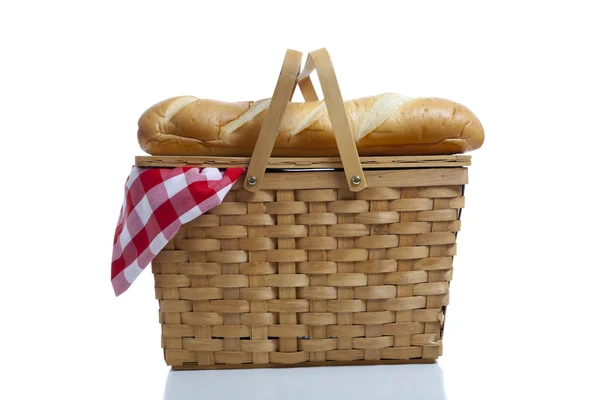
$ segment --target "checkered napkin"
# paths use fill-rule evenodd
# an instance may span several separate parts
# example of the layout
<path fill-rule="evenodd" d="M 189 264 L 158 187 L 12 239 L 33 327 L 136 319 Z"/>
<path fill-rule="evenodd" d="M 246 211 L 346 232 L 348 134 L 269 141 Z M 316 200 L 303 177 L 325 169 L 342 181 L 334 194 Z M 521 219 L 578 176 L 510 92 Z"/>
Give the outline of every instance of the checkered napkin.
<path fill-rule="evenodd" d="M 223 172 L 216 168 L 197 168 L 193 167 L 177 168 L 145 168 L 133 167 L 125 186 L 125 194 L 114 238 L 111 277 L 113 288 L 117 296 L 123 293 L 166 244 L 175 236 L 181 225 L 188 222 L 220 204 L 227 193 L 243 172 L 244 168 L 229 168 Z"/>

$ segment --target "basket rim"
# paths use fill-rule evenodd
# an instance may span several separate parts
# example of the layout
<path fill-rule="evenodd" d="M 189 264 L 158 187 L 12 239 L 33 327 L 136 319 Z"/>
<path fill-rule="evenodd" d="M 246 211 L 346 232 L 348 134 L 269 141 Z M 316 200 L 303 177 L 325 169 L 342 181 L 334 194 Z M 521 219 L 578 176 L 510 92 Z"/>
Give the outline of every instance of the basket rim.
<path fill-rule="evenodd" d="M 414 156 L 380 156 L 360 157 L 362 167 L 366 169 L 386 168 L 387 169 L 447 167 L 466 167 L 471 165 L 471 155 L 436 155 Z M 135 156 L 135 165 L 139 167 L 184 167 L 188 166 L 222 168 L 231 168 L 238 167 L 247 168 L 251 158 L 247 157 L 194 156 Z M 343 168 L 340 157 L 271 157 L 267 165 L 267 169 L 339 169 Z"/>

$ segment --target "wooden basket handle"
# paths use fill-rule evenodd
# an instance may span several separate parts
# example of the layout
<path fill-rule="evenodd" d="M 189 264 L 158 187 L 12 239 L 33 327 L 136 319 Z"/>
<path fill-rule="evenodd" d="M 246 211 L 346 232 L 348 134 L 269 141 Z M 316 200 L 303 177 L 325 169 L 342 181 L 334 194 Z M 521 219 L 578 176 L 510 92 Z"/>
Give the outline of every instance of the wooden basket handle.
<path fill-rule="evenodd" d="M 351 191 L 360 191 L 367 187 L 366 181 L 356 147 L 331 59 L 325 48 L 309 52 L 304 70 L 300 74 L 301 53 L 293 50 L 287 50 L 284 62 L 271 102 L 265 116 L 250 162 L 244 185 L 245 189 L 251 192 L 256 192 L 260 190 L 260 184 L 263 180 L 267 164 L 270 157 L 287 104 L 291 100 L 297 82 L 306 101 L 319 101 L 309 76 L 316 68 L 325 100 L 348 185 Z"/>
<path fill-rule="evenodd" d="M 305 66 L 297 79 L 301 92 L 306 101 L 319 101 L 316 92 L 309 75 L 316 69 L 318 75 L 327 109 L 335 136 L 347 182 L 351 191 L 360 191 L 366 188 L 367 184 L 358 154 L 353 134 L 348 119 L 340 89 L 330 56 L 326 49 L 322 48 L 309 53 Z"/>
<path fill-rule="evenodd" d="M 262 125 L 249 165 L 244 188 L 251 192 L 255 192 L 259 191 L 261 182 L 264 177 L 266 166 L 270 157 L 278 133 L 278 129 L 287 105 L 293 95 L 296 84 L 296 79 L 299 73 L 302 59 L 302 53 L 297 51 L 288 49 L 285 56 L 284 61 L 269 107 L 266 112 Z"/>

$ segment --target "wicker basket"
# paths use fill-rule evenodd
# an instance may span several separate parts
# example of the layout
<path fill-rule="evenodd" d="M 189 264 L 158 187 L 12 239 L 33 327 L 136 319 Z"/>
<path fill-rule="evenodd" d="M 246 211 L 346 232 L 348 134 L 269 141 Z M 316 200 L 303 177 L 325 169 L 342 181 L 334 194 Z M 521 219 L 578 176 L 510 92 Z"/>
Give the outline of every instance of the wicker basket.
<path fill-rule="evenodd" d="M 221 205 L 185 225 L 153 262 L 165 360 L 173 369 L 188 369 L 433 362 L 441 353 L 441 341 L 456 239 L 470 156 L 366 157 L 359 159 L 349 127 L 329 57 L 324 50 L 310 53 L 306 70 L 299 74 L 300 53 L 289 51 L 252 158 L 196 157 L 137 157 L 136 165 L 163 167 L 187 165 L 221 167 L 248 166 L 245 181 L 236 183 Z M 297 81 L 307 101 L 317 98 L 308 74 L 316 66 L 342 158 L 269 158 L 281 117 Z"/>

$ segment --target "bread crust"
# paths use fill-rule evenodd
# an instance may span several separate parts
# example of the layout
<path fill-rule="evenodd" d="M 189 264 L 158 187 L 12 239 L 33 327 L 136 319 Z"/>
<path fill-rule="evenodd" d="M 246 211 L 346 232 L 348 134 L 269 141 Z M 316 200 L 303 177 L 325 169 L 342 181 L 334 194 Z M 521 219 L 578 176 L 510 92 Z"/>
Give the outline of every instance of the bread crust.
<path fill-rule="evenodd" d="M 440 155 L 461 153 L 477 149 L 484 143 L 484 130 L 477 117 L 463 105 L 440 98 L 411 98 L 391 93 L 381 95 L 346 101 L 345 106 L 359 154 L 365 156 L 390 155 Z M 152 106 L 139 119 L 138 139 L 142 149 L 152 155 L 201 155 L 224 156 L 251 156 L 270 100 L 229 103 L 184 96 L 169 99 Z M 288 104 L 280 127 L 272 155 L 277 156 L 298 157 L 335 156 L 339 155 L 334 135 L 324 101 Z"/>

